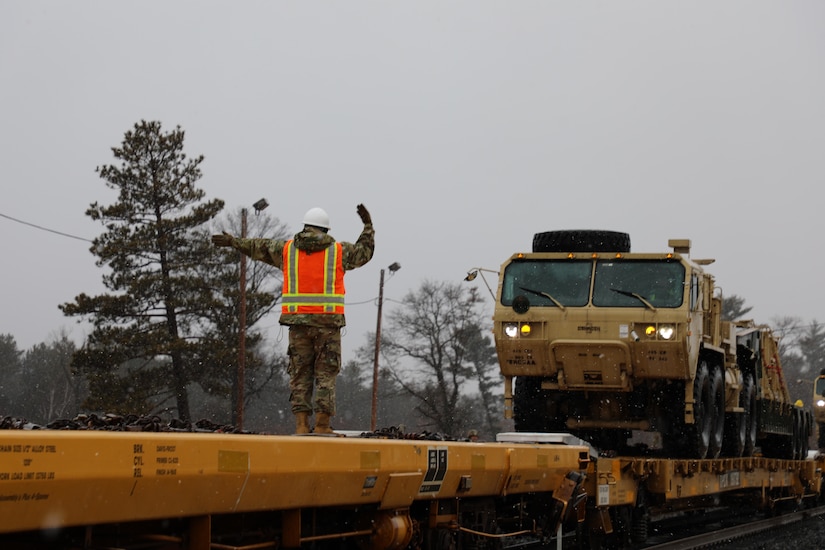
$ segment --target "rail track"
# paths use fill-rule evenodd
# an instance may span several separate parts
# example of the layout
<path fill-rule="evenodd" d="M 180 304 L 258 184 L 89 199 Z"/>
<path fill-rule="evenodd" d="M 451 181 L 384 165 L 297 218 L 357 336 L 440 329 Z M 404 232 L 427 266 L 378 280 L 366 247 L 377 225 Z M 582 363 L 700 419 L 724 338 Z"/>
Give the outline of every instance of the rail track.
<path fill-rule="evenodd" d="M 798 542 L 798 531 L 793 529 L 794 526 L 799 527 L 807 520 L 825 515 L 825 506 L 820 505 L 811 508 L 783 513 L 775 516 L 753 521 L 747 521 L 743 518 L 732 518 L 728 515 L 707 521 L 702 532 L 692 534 L 676 533 L 671 534 L 679 539 L 662 541 L 651 540 L 651 544 L 639 547 L 645 550 L 694 550 L 710 548 L 721 550 L 734 550 L 758 547 L 767 550 L 773 548 L 786 548 L 790 539 Z M 770 540 L 764 538 L 756 539 L 767 532 L 771 534 Z M 728 525 L 733 521 L 737 521 L 736 525 Z M 690 530 L 695 531 L 697 527 L 693 525 Z"/>

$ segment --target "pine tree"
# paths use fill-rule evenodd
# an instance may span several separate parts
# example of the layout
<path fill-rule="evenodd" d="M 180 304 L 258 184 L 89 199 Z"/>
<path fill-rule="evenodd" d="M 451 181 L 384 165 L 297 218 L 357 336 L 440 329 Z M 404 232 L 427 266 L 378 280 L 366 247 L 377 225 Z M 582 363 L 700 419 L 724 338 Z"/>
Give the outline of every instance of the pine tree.
<path fill-rule="evenodd" d="M 15 338 L 10 334 L 0 334 L 0 415 L 17 416 L 21 414 L 20 407 L 25 401 L 21 373 L 23 352 L 19 349 Z"/>
<path fill-rule="evenodd" d="M 804 365 L 802 372 L 808 380 L 820 374 L 825 368 L 825 326 L 814 320 L 807 326 L 798 343 L 800 351 L 804 359 Z"/>
<path fill-rule="evenodd" d="M 724 297 L 722 305 L 721 317 L 726 320 L 733 321 L 743 319 L 745 315 L 752 310 L 752 306 L 745 307 L 745 299 L 735 294 Z"/>
<path fill-rule="evenodd" d="M 89 376 L 91 396 L 86 404 L 89 408 L 114 412 L 149 413 L 148 409 L 175 408 L 180 420 L 191 419 L 187 387 L 192 382 L 205 384 L 210 373 L 203 365 L 208 355 L 203 352 L 214 343 L 202 340 L 203 324 L 209 320 L 209 308 L 215 305 L 213 286 L 201 276 L 203 266 L 215 262 L 217 257 L 209 243 L 197 229 L 215 217 L 225 205 L 220 199 L 204 201 L 205 192 L 197 188 L 203 156 L 188 158 L 184 151 L 184 133 L 179 126 L 165 134 L 159 122 L 141 121 L 126 133 L 121 146 L 111 149 L 119 163 L 97 167 L 97 172 L 109 188 L 118 191 L 117 201 L 110 205 L 92 204 L 85 214 L 104 225 L 106 231 L 95 239 L 90 250 L 97 258 L 97 266 L 109 268 L 102 282 L 111 293 L 96 296 L 78 295 L 74 302 L 60 305 L 65 315 L 89 317 L 94 327 L 85 344 L 74 356 L 73 365 Z"/>

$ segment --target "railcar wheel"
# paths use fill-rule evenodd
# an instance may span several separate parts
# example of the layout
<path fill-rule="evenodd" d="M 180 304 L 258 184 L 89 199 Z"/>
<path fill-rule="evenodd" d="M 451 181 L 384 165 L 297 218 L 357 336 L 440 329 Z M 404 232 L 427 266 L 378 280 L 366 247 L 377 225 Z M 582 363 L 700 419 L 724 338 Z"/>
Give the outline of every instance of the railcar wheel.
<path fill-rule="evenodd" d="M 693 408 L 694 424 L 685 424 L 687 450 L 686 454 L 691 457 L 702 459 L 707 457 L 711 442 L 713 427 L 713 402 L 710 375 L 707 364 L 703 359 L 697 367 L 694 383 L 694 404 Z"/>
<path fill-rule="evenodd" d="M 631 516 L 630 537 L 632 542 L 636 544 L 642 544 L 648 541 L 650 526 L 650 514 L 647 503 L 646 491 L 640 489 L 637 499 L 637 503 L 632 512 Z"/>
<path fill-rule="evenodd" d="M 725 420 L 725 398 L 724 379 L 720 368 L 715 367 L 711 369 L 710 378 L 710 416 L 711 430 L 708 453 L 708 458 L 717 458 L 720 456 L 723 444 Z"/>
<path fill-rule="evenodd" d="M 456 540 L 454 534 L 450 530 L 443 528 L 436 528 L 434 529 L 429 529 L 427 535 L 427 550 L 456 550 Z"/>

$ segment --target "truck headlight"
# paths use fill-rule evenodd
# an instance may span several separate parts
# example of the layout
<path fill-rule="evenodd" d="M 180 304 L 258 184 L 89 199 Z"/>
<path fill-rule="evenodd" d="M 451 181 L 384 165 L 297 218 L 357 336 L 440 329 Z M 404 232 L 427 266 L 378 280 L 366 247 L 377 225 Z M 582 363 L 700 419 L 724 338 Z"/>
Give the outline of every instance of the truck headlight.
<path fill-rule="evenodd" d="M 520 336 L 525 337 L 530 336 L 532 329 L 530 323 L 506 323 L 504 326 L 504 332 L 507 337 L 511 338 L 515 338 Z"/>
<path fill-rule="evenodd" d="M 662 324 L 648 324 L 643 326 L 643 331 L 646 338 L 651 339 L 664 340 L 669 341 L 674 339 L 676 335 L 676 326 L 673 324 L 666 323 Z"/>
<path fill-rule="evenodd" d="M 675 326 L 668 324 L 664 324 L 659 326 L 658 333 L 661 338 L 665 340 L 670 340 L 674 337 L 675 333 Z"/>
<path fill-rule="evenodd" d="M 820 400 L 817 400 L 816 405 L 818 407 L 825 407 L 825 400 L 821 399 L 818 399 Z"/>

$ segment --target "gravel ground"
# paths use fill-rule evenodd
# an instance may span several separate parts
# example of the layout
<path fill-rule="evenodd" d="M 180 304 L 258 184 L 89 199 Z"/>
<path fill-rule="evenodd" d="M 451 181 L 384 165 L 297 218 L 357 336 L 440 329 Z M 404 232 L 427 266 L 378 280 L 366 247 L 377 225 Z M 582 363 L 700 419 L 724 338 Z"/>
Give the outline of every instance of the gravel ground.
<path fill-rule="evenodd" d="M 726 550 L 783 550 L 787 549 L 802 550 L 810 550 L 825 549 L 825 515 L 820 515 L 796 523 L 784 526 L 750 537 L 746 539 L 725 544 L 715 547 Z"/>

